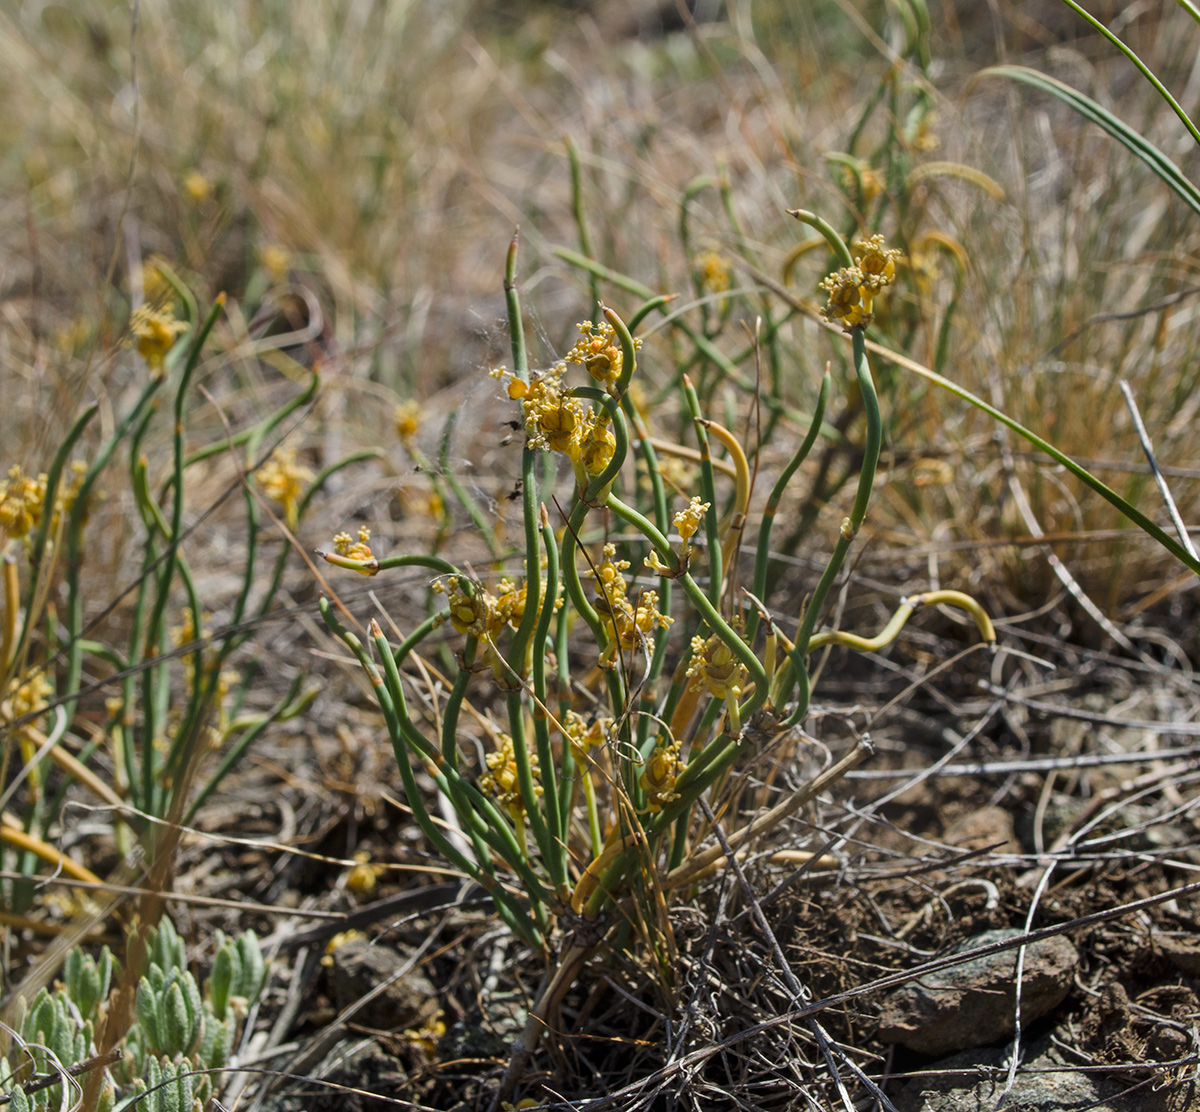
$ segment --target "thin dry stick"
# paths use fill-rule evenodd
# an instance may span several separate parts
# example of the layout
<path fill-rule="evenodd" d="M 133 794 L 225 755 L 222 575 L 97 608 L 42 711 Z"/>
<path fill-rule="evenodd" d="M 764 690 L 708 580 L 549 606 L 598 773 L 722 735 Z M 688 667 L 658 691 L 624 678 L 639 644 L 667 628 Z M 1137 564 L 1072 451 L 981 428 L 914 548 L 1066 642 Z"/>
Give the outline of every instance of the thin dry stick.
<path fill-rule="evenodd" d="M 1109 766 L 1114 765 L 1151 763 L 1169 760 L 1200 760 L 1200 746 L 1139 752 L 1085 754 L 1074 757 L 1020 759 L 931 766 L 927 774 L 934 777 L 988 776 L 1027 772 L 1045 772 Z M 853 780 L 877 780 L 902 779 L 912 775 L 912 768 L 893 769 L 859 769 L 848 773 L 846 778 Z"/>
<path fill-rule="evenodd" d="M 19 1084 L 25 1096 L 53 1086 L 61 1081 L 64 1073 L 70 1077 L 79 1077 L 97 1069 L 105 1068 L 123 1059 L 125 1052 L 120 1048 L 114 1048 L 106 1053 L 88 1058 L 84 1061 L 65 1068 L 61 1071 L 56 1071 L 36 1076 Z M 7 1103 L 12 1099 L 10 1094 L 0 1095 L 0 1104 Z"/>
<path fill-rule="evenodd" d="M 1122 718 L 1023 697 L 990 683 L 984 681 L 979 684 L 980 688 L 1009 702 L 1034 710 L 1061 718 L 1069 718 L 1096 724 L 1157 734 L 1200 737 L 1200 723 L 1184 723 Z M 1156 753 L 1156 757 L 1161 757 L 1163 753 Z"/>
<path fill-rule="evenodd" d="M 1119 384 L 1129 410 L 1142 448 L 1182 544 L 1192 557 L 1196 557 L 1197 553 L 1158 463 L 1149 437 L 1132 391 L 1127 381 L 1122 379 Z"/>

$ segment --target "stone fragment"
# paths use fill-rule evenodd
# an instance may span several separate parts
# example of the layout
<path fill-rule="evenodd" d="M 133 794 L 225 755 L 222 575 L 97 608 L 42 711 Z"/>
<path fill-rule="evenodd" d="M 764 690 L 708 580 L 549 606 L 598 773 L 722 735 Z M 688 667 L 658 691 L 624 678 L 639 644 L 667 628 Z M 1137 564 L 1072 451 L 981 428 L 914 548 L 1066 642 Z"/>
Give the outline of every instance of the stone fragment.
<path fill-rule="evenodd" d="M 387 946 L 360 939 L 343 944 L 333 951 L 330 978 L 331 995 L 340 1013 L 386 982 L 391 983 L 352 1016 L 351 1022 L 380 1030 L 417 1029 L 438 1011 L 438 1001 L 433 987 L 423 974 L 415 969 L 396 977 L 408 959 Z"/>
<path fill-rule="evenodd" d="M 903 986 L 884 1000 L 880 1018 L 879 1038 L 930 1056 L 938 1056 L 989 1044 L 1011 1036 L 1014 1031 L 1016 949 L 954 965 Z M 1062 935 L 1039 941 L 1026 948 L 1022 992 L 1022 1020 L 1024 1027 L 1049 1013 L 1066 998 L 1079 957 L 1074 945 Z M 951 953 L 968 951 L 1021 935 L 1017 929 L 987 931 L 961 942 Z"/>
<path fill-rule="evenodd" d="M 1033 1045 L 1003 1106 L 1007 1110 L 1023 1112 L 1171 1112 L 1192 1106 L 1175 1104 L 1171 1095 L 1144 1085 L 1131 1093 L 1124 1093 L 1129 1086 L 1097 1074 L 1078 1071 L 1045 1039 Z M 1007 1083 L 1006 1047 L 966 1050 L 925 1069 L 924 1076 L 908 1081 L 892 1099 L 898 1112 L 994 1112 Z"/>
<path fill-rule="evenodd" d="M 1200 974 L 1200 941 L 1157 932 L 1155 936 L 1155 944 L 1166 959 L 1179 971 L 1194 977 Z"/>

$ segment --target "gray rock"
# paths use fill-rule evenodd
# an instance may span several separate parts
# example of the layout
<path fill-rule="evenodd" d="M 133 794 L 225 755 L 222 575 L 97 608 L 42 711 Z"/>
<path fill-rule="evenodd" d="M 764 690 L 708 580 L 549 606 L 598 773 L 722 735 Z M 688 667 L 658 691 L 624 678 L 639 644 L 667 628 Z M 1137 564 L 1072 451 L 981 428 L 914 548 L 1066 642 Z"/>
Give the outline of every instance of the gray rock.
<path fill-rule="evenodd" d="M 901 987 L 884 1000 L 880 1018 L 879 1038 L 930 1056 L 939 1056 L 996 1042 L 1014 1034 L 1016 949 L 953 966 Z M 1066 998 L 1079 957 L 1074 945 L 1062 935 L 1039 941 L 1026 949 L 1022 990 L 1022 1021 L 1025 1026 L 1048 1014 Z M 965 952 L 1022 934 L 1019 930 L 992 930 L 962 941 L 952 952 Z"/>
<path fill-rule="evenodd" d="M 1155 944 L 1166 959 L 1178 970 L 1192 977 L 1200 975 L 1200 943 L 1192 939 L 1167 935 L 1163 933 L 1155 933 Z"/>
<path fill-rule="evenodd" d="M 302 1095 L 284 1091 L 271 1093 L 263 1104 L 264 1112 L 391 1112 L 408 1089 L 408 1078 L 403 1065 L 373 1038 L 339 1043 L 303 1080 L 295 1079 L 292 1084 L 303 1091 Z"/>
<path fill-rule="evenodd" d="M 1056 1050 L 1050 1048 L 1048 1039 L 1033 1046 L 1004 1105 L 1006 1112 L 1130 1112 L 1165 1112 L 1170 1106 L 1164 1096 L 1145 1084 L 1125 1097 L 1124 1087 L 1106 1077 L 1073 1071 Z M 1007 1081 L 1005 1065 L 1006 1047 L 961 1052 L 930 1067 L 929 1072 L 946 1071 L 946 1076 L 913 1078 L 893 1097 L 897 1112 L 994 1112 Z M 984 1076 L 978 1079 L 957 1071 L 977 1071 Z"/>
<path fill-rule="evenodd" d="M 355 940 L 342 945 L 333 950 L 330 977 L 331 994 L 339 1012 L 361 999 L 384 982 L 390 981 L 386 988 L 351 1017 L 353 1023 L 382 1030 L 417 1029 L 437 1012 L 438 1002 L 433 987 L 425 976 L 417 970 L 412 970 L 397 979 L 396 975 L 407 961 L 402 955 L 386 946 L 373 944 L 366 940 Z"/>

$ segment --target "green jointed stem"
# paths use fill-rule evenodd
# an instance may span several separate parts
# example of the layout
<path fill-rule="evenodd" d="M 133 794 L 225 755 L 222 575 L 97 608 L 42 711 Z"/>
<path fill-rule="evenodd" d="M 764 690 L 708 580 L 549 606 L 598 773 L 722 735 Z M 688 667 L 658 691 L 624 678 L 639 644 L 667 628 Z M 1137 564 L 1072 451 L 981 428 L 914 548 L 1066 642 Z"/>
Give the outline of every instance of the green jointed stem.
<path fill-rule="evenodd" d="M 183 532 L 184 486 L 184 399 L 202 349 L 224 306 L 224 296 L 216 300 L 204 323 L 194 338 L 188 354 L 174 400 L 173 461 L 172 483 L 173 491 L 172 513 L 166 536 L 167 547 L 155 577 L 157 592 L 146 629 L 147 643 L 144 655 L 161 654 L 165 648 L 164 613 L 170 597 L 170 589 L 179 560 L 179 546 Z M 147 772 L 144 780 L 149 798 L 153 782 L 150 770 L 154 763 L 151 757 L 154 738 L 149 736 L 145 739 L 146 749 L 144 762 Z M 202 675 L 203 667 L 202 649 L 198 648 L 192 657 L 196 676 Z M 155 669 L 148 669 L 145 686 L 147 707 L 152 701 L 150 695 Z M 193 616 L 198 628 L 202 615 L 194 603 Z M 164 723 L 166 705 L 162 709 Z"/>
<path fill-rule="evenodd" d="M 604 307 L 604 314 L 607 320 L 612 326 L 620 344 L 622 352 L 622 372 L 613 390 L 615 398 L 620 399 L 624 397 L 636 368 L 636 346 L 629 328 L 619 316 L 611 308 Z"/>
<path fill-rule="evenodd" d="M 544 722 L 535 731 L 542 781 L 542 796 L 539 800 L 528 753 L 522 687 L 508 692 L 506 700 L 519 788 L 525 813 L 556 892 L 561 892 L 566 886 L 566 865 L 558 834 L 559 808 L 548 734 Z M 522 456 L 522 501 L 525 548 L 525 605 L 521 621 L 513 636 L 508 656 L 509 669 L 517 677 L 526 676 L 526 660 L 534 632 L 540 622 L 540 547 L 541 537 L 537 474 L 538 452 L 526 446 Z M 517 279 L 518 237 L 514 234 L 507 256 L 504 286 L 515 374 L 522 382 L 529 382 L 528 364 Z M 544 655 L 544 644 L 533 644 L 533 652 Z"/>
<path fill-rule="evenodd" d="M 709 572 L 709 597 L 715 608 L 720 608 L 723 582 L 722 552 L 719 533 L 719 514 L 715 489 L 715 480 L 706 428 L 701 423 L 702 415 L 697 394 L 690 380 L 684 375 L 682 386 L 701 452 L 701 498 L 708 506 L 705 516 L 705 526 Z"/>
<path fill-rule="evenodd" d="M 1168 104 L 1187 130 L 1195 142 L 1200 146 L 1200 132 L 1189 116 L 1162 83 L 1133 50 L 1104 24 L 1073 0 L 1061 0 L 1064 4 L 1086 21 L 1112 44 L 1138 69 L 1164 101 Z M 1192 4 L 1188 3 L 1182 5 L 1200 21 Z"/>
<path fill-rule="evenodd" d="M 458 577 L 462 585 L 467 582 L 460 571 L 452 564 L 438 557 L 419 555 L 396 555 L 382 558 L 376 562 L 380 571 L 401 567 L 424 567 L 435 572 L 440 575 L 452 575 Z"/>
<path fill-rule="evenodd" d="M 639 511 L 626 504 L 615 495 L 610 494 L 605 504 L 607 508 L 632 525 L 646 537 L 655 549 L 660 561 L 670 568 L 680 567 L 680 562 L 667 537 Z"/>
<path fill-rule="evenodd" d="M 789 214 L 802 222 L 811 226 L 825 238 L 834 254 L 839 267 L 853 267 L 853 258 L 845 242 L 836 230 L 820 216 L 808 210 L 797 209 L 789 210 Z"/>
<path fill-rule="evenodd" d="M 75 692 L 79 690 L 82 671 L 83 650 L 80 641 L 83 629 L 83 601 L 79 579 L 83 556 L 83 530 L 91 492 L 98 478 L 110 461 L 117 446 L 141 417 L 163 380 L 155 376 L 146 383 L 133 408 L 102 447 L 85 474 L 75 497 L 66 526 L 67 555 L 66 580 L 68 599 L 68 663 L 64 691 Z M 66 705 L 68 716 L 73 717 L 74 703 Z"/>
<path fill-rule="evenodd" d="M 531 830 L 557 891 L 565 884 L 565 867 L 558 849 L 558 804 L 552 763 L 541 764 L 543 747 L 549 758 L 548 736 L 544 746 L 539 745 L 539 763 L 542 769 L 542 800 L 539 799 L 528 754 L 522 689 L 518 687 L 507 694 L 509 725 L 522 800 Z M 525 676 L 527 650 L 540 618 L 540 536 L 536 470 L 537 452 L 526 447 L 523 452 L 523 515 L 525 530 L 526 573 L 525 580 L 526 600 L 521 622 L 512 639 L 508 657 L 509 668 L 516 677 Z M 553 816 L 549 826 L 542 815 L 543 799 L 546 816 Z M 535 644 L 532 651 L 544 653 L 544 648 Z"/>
<path fill-rule="evenodd" d="M 662 309 L 677 297 L 673 294 L 664 294 L 647 299 L 631 316 L 627 326 L 631 332 L 638 327 L 649 314 Z"/>
<path fill-rule="evenodd" d="M 364 652 L 360 642 L 357 651 L 354 644 L 358 639 L 347 631 L 343 631 L 342 638 L 360 658 L 372 679 L 380 705 L 388 719 L 395 757 L 404 785 L 407 800 L 419 826 L 434 846 L 446 859 L 485 887 L 497 902 L 507 902 L 511 910 L 526 927 L 525 932 L 530 940 L 540 941 L 540 931 L 528 918 L 528 913 L 511 899 L 482 866 L 481 862 L 473 861 L 460 852 L 443 834 L 426 809 L 403 742 L 407 732 L 402 733 L 399 727 L 399 708 L 393 705 L 390 717 L 380 690 L 394 696 L 399 689 L 386 684 Z M 452 802 L 457 802 L 455 793 L 449 787 L 449 780 L 438 776 L 443 791 Z M 384 661 L 392 661 L 391 653 L 385 643 Z M 535 886 L 529 889 L 531 895 L 538 890 Z M 390 728 L 396 723 L 395 733 Z"/>
<path fill-rule="evenodd" d="M 464 793 L 451 790 L 451 781 L 460 777 L 457 746 L 457 726 L 462 703 L 472 675 L 470 670 L 476 655 L 478 642 L 474 637 L 467 637 L 463 651 L 463 666 L 457 675 L 443 711 L 441 752 L 444 763 L 446 784 L 443 788 L 436 772 L 435 779 L 457 813 L 463 816 L 465 829 L 473 844 L 476 860 L 489 876 L 493 875 L 490 852 L 481 834 L 482 822 L 470 806 Z M 382 635 L 375 639 L 382 658 L 384 653 L 390 654 L 393 667 L 383 666 L 389 675 L 394 668 L 397 685 L 399 681 L 398 664 L 405 654 L 390 649 Z"/>
<path fill-rule="evenodd" d="M 260 422 L 225 439 L 218 440 L 195 451 L 186 457 L 184 462 L 185 470 L 198 462 L 229 451 L 231 447 L 247 446 L 251 464 L 255 460 L 261 443 L 286 417 L 312 400 L 319 384 L 319 374 L 314 369 L 304 390 Z"/>
<path fill-rule="evenodd" d="M 467 636 L 464 646 L 462 657 L 462 666 L 456 677 L 442 712 L 442 757 L 448 767 L 458 770 L 457 728 L 462 704 L 472 676 L 471 668 L 475 660 L 478 642 L 474 637 Z M 393 653 L 392 657 L 395 662 L 399 653 Z"/>
<path fill-rule="evenodd" d="M 587 598 L 579 574 L 576 559 L 576 549 L 578 545 L 578 535 L 589 508 L 585 502 L 581 501 L 576 503 L 568 520 L 563 537 L 561 553 L 564 582 L 573 606 L 589 627 L 598 646 L 606 642 L 606 634 L 598 613 Z"/>
<path fill-rule="evenodd" d="M 553 828 L 554 846 L 562 877 L 566 879 L 570 830 L 571 791 L 568 787 L 575 772 L 570 744 L 563 738 L 561 774 L 555 777 L 547 714 L 551 712 L 546 677 L 547 646 L 551 635 L 550 630 L 558 609 L 559 575 L 558 548 L 545 506 L 539 506 L 542 540 L 546 554 L 546 588 L 534 634 L 531 676 L 535 705 L 533 709 L 536 740 L 545 786 L 553 788 L 556 811 L 547 803 L 546 811 Z"/>
<path fill-rule="evenodd" d="M 823 376 L 807 435 L 778 478 L 769 496 L 760 525 L 757 545 L 754 584 L 754 595 L 766 605 L 767 577 L 770 560 L 770 539 L 777 509 L 789 484 L 796 471 L 810 453 L 820 432 L 831 388 L 831 376 L 827 370 Z M 753 646 L 760 619 L 756 609 L 747 623 L 746 641 Z"/>
<path fill-rule="evenodd" d="M 504 285 L 507 313 L 510 330 L 510 339 L 514 362 L 514 375 L 523 382 L 528 382 L 529 378 L 527 355 L 518 291 L 516 283 L 519 239 L 515 230 L 507 252 Z"/>
<path fill-rule="evenodd" d="M 553 840 L 550 828 L 545 821 L 529 756 L 524 726 L 524 707 L 521 690 L 507 692 L 506 698 L 514 761 L 525 815 L 544 863 L 550 870 L 555 892 L 559 890 L 557 842 Z M 553 765 L 546 772 L 546 779 L 553 778 Z"/>
<path fill-rule="evenodd" d="M 522 489 L 526 560 L 525 603 L 521 621 L 511 640 L 507 661 L 512 677 L 523 677 L 526 673 L 526 661 L 531 639 L 540 618 L 540 540 L 538 490 L 536 470 L 537 452 L 527 447 L 523 450 L 522 471 Z M 556 837 L 543 818 L 526 746 L 525 721 L 521 687 L 507 693 L 509 724 L 522 799 L 536 842 L 558 889 L 560 880 L 559 857 Z M 557 828 L 558 807 L 554 787 L 553 766 L 543 765 L 543 795 L 547 815 L 553 816 L 552 827 Z M 536 653 L 545 649 L 535 644 L 532 649 Z M 549 753 L 548 738 L 545 750 Z"/>
<path fill-rule="evenodd" d="M 867 425 L 862 467 L 850 516 L 843 522 L 834 551 L 806 608 L 792 651 L 777 673 L 771 700 L 778 705 L 787 699 L 793 683 L 799 683 L 797 706 L 784 724 L 794 726 L 806 714 L 811 693 L 809 685 L 806 661 L 808 646 L 830 590 L 839 573 L 855 537 L 865 518 L 873 488 L 882 438 L 882 425 L 877 396 L 866 353 L 866 342 L 863 329 L 857 328 L 852 335 L 854 363 Z"/>
<path fill-rule="evenodd" d="M 979 77 L 997 76 L 1016 80 L 1053 95 L 1071 107 L 1082 116 L 1100 127 L 1140 159 L 1196 213 L 1200 213 L 1200 190 L 1169 157 L 1136 130 L 1090 98 L 1068 85 L 1035 70 L 1015 65 L 988 67 Z M 1189 126 L 1195 138 L 1194 124 Z"/>
<path fill-rule="evenodd" d="M 579 238 L 580 249 L 585 256 L 592 257 L 594 253 L 584 211 L 581 167 L 578 150 L 573 140 L 568 137 L 566 143 L 570 173 L 572 204 L 572 210 Z M 598 313 L 600 304 L 598 277 L 592 273 L 589 277 L 590 290 L 592 299 L 592 318 Z"/>
<path fill-rule="evenodd" d="M 492 803 L 476 789 L 461 779 L 454 770 L 439 769 L 437 752 L 408 718 L 399 674 L 390 647 L 381 633 L 374 639 L 383 664 L 383 676 L 368 656 L 362 642 L 339 622 L 327 598 L 321 598 L 320 612 L 330 630 L 350 648 L 369 677 L 388 726 L 394 752 L 414 815 L 439 852 L 482 884 L 498 900 L 505 898 L 486 871 L 460 854 L 441 833 L 426 811 L 412 772 L 407 747 L 411 748 L 428 763 L 430 774 L 470 830 L 482 830 L 492 846 L 520 876 L 539 918 L 545 917 L 542 905 L 544 889 L 522 859 L 511 828 Z M 526 911 L 512 901 L 512 907 L 524 918 L 528 917 Z"/>

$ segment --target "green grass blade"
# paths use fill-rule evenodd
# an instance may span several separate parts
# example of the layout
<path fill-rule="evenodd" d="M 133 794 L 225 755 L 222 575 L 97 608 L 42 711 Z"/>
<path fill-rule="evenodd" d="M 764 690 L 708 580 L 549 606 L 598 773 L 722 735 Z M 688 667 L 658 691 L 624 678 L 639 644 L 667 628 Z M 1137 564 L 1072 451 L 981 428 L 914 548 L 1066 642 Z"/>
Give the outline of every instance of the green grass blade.
<path fill-rule="evenodd" d="M 869 340 L 867 347 L 881 357 L 938 385 L 989 415 L 1065 468 L 1112 505 L 1174 556 L 1191 571 L 1200 575 L 1200 561 L 1191 555 L 1178 541 L 1129 502 L 1076 462 L 1038 435 L 973 393 L 917 362 Z"/>
<path fill-rule="evenodd" d="M 1102 129 L 1140 159 L 1196 213 L 1200 216 L 1200 191 L 1166 155 L 1131 127 L 1090 98 L 1062 82 L 1026 67 L 1008 65 L 991 67 L 983 71 L 978 77 L 996 76 L 1020 82 L 1056 97 Z M 1200 134 L 1188 121 L 1189 130 L 1200 144 Z"/>
<path fill-rule="evenodd" d="M 1172 109 L 1196 142 L 1200 146 L 1200 132 L 1172 95 L 1132 48 L 1094 16 L 1089 13 L 1073 0 L 1062 0 L 1063 3 L 1083 19 L 1122 53 L 1143 75 L 1159 95 Z M 1188 2 L 1184 6 L 1196 17 L 1195 9 Z"/>

